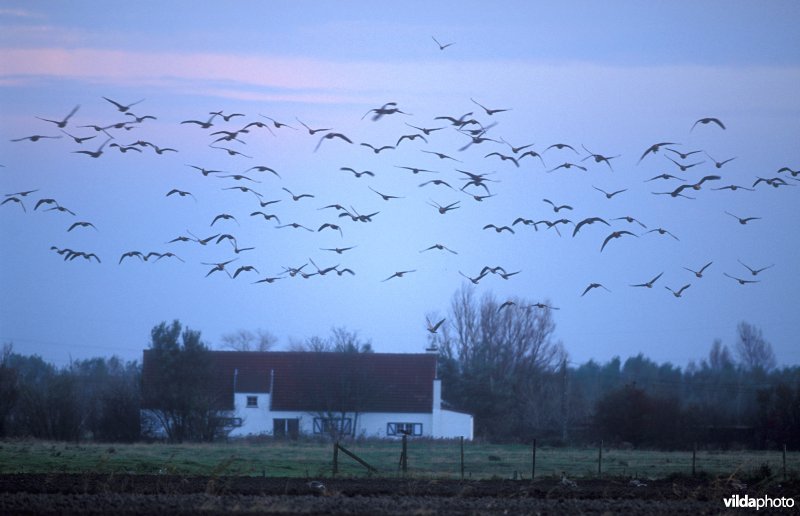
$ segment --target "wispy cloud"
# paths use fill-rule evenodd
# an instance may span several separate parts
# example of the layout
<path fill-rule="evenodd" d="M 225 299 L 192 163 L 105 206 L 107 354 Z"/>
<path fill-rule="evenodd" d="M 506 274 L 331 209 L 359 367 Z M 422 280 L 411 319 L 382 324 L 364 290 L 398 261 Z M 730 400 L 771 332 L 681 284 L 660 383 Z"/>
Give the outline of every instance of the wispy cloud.
<path fill-rule="evenodd" d="M 516 102 L 527 103 L 534 97 L 545 103 L 552 97 L 553 102 L 573 98 L 587 104 L 606 101 L 621 89 L 644 107 L 657 102 L 681 104 L 687 98 L 710 109 L 719 104 L 740 103 L 743 98 L 762 108 L 777 102 L 784 108 L 797 108 L 800 102 L 791 92 L 791 85 L 800 80 L 800 69 L 793 67 L 718 67 L 694 65 L 682 66 L 620 66 L 578 62 L 548 63 L 520 60 L 478 60 L 466 62 L 430 61 L 354 61 L 342 62 L 312 58 L 214 53 L 146 52 L 84 48 L 0 49 L 0 85 L 18 84 L 26 78 L 32 82 L 44 77 L 123 86 L 157 85 L 177 92 L 244 100 L 277 100 L 309 103 L 374 102 L 376 98 L 400 101 L 410 98 L 418 102 L 429 99 L 507 96 Z M 697 94 L 702 91 L 714 91 L 713 98 Z M 521 90 L 527 96 L 517 100 Z M 716 89 L 703 86 L 716 83 Z M 765 87 L 772 95 L 764 96 Z"/>
<path fill-rule="evenodd" d="M 341 91 L 350 94 L 384 89 L 391 86 L 386 82 L 394 75 L 386 65 L 366 63 L 339 63 L 309 59 L 246 56 L 208 53 L 151 53 L 110 50 L 46 48 L 42 49 L 4 49 L 0 57 L 1 79 L 50 77 L 73 80 L 134 85 L 159 83 L 168 87 L 186 88 L 189 83 L 194 91 L 200 90 L 202 85 L 208 85 L 207 93 L 242 98 L 263 93 L 254 94 L 245 90 L 255 88 L 295 93 L 301 91 L 308 101 L 331 102 L 332 96 L 341 96 Z M 219 83 L 231 84 L 229 88 L 216 88 Z M 380 79 L 368 80 L 371 75 Z M 246 89 L 237 92 L 236 87 Z"/>
<path fill-rule="evenodd" d="M 328 94 L 309 92 L 305 93 L 301 92 L 291 93 L 268 93 L 248 91 L 240 89 L 230 88 L 217 88 L 216 87 L 197 89 L 198 94 L 236 100 L 267 102 L 313 103 L 323 104 L 327 103 L 332 104 L 344 104 L 363 103 L 364 99 L 354 95 L 338 94 Z"/>
<path fill-rule="evenodd" d="M 43 15 L 40 13 L 28 10 L 21 9 L 7 8 L 0 8 L 0 17 L 8 17 L 30 19 L 43 18 Z"/>
<path fill-rule="evenodd" d="M 37 48 L 17 49 L 9 48 L 0 52 L 0 80 L 12 79 L 16 82 L 27 78 L 33 83 L 42 77 L 126 86 L 158 85 L 170 90 L 245 100 L 283 100 L 326 104 L 336 102 L 371 102 L 402 90 L 413 95 L 429 95 L 430 85 L 419 81 L 420 69 L 432 66 L 424 63 L 359 61 L 345 62 L 296 57 L 238 55 L 218 53 L 194 53 L 144 52 L 82 48 L 77 49 L 55 48 Z M 439 73 L 455 72 L 444 67 L 437 69 Z"/>

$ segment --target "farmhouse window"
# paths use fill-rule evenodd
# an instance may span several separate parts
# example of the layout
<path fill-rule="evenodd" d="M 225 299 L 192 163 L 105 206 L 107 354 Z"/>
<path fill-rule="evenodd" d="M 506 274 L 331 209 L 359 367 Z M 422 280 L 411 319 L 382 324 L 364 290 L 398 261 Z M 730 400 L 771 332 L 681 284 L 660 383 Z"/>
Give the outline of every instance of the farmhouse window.
<path fill-rule="evenodd" d="M 349 435 L 353 433 L 351 418 L 318 418 L 314 418 L 313 429 L 313 434 L 326 434 Z"/>
<path fill-rule="evenodd" d="M 251 408 L 257 408 L 258 406 L 258 397 L 256 396 L 247 396 L 246 403 L 246 407 Z"/>
<path fill-rule="evenodd" d="M 402 435 L 421 436 L 422 434 L 422 423 L 393 422 L 387 423 L 387 436 L 397 436 Z"/>
<path fill-rule="evenodd" d="M 243 426 L 242 425 L 242 418 L 231 417 L 229 418 L 223 418 L 221 419 L 223 426 L 228 427 L 234 428 Z"/>

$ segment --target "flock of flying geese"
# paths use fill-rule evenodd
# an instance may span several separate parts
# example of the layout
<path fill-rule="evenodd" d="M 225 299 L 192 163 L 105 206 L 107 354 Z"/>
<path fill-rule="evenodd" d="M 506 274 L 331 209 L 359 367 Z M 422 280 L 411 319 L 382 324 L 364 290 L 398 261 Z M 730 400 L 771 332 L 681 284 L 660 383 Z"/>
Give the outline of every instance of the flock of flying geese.
<path fill-rule="evenodd" d="M 496 196 L 494 172 L 469 171 L 462 152 L 479 145 L 489 148 L 482 157 L 503 167 L 535 167 L 549 173 L 572 170 L 587 172 L 593 163 L 614 172 L 613 161 L 621 156 L 594 153 L 586 147 L 556 142 L 537 151 L 534 144 L 514 146 L 492 130 L 510 108 L 491 109 L 470 98 L 474 109 L 460 116 L 440 115 L 422 123 L 392 101 L 368 110 L 361 118 L 365 124 L 381 124 L 387 119 L 401 117 L 403 125 L 413 129 L 383 146 L 361 141 L 330 128 L 313 128 L 297 118 L 289 124 L 261 114 L 256 120 L 242 113 L 210 112 L 205 116 L 180 121 L 179 125 L 203 131 L 209 148 L 228 158 L 240 172 L 218 170 L 191 163 L 185 164 L 205 177 L 214 176 L 229 183 L 223 189 L 250 195 L 250 217 L 274 222 L 277 229 L 289 228 L 315 233 L 333 231 L 344 237 L 343 223 L 326 222 L 315 228 L 296 222 L 283 222 L 273 206 L 282 201 L 313 203 L 317 197 L 311 192 L 295 192 L 285 186 L 280 188 L 283 198 L 269 199 L 257 187 L 256 174 L 268 174 L 282 181 L 281 173 L 268 165 L 240 166 L 253 155 L 244 152 L 246 139 L 262 129 L 277 138 L 284 130 L 306 132 L 314 144 L 312 152 L 324 152 L 332 145 L 360 147 L 383 159 L 401 146 L 415 146 L 438 165 L 414 166 L 392 163 L 392 167 L 426 178 L 417 185 L 428 190 L 441 189 L 466 194 L 479 203 Z M 100 125 L 72 123 L 81 106 L 73 107 L 63 119 L 40 117 L 42 133 L 11 139 L 17 144 L 67 138 L 76 145 L 72 153 L 96 160 L 113 151 L 133 155 L 152 153 L 157 156 L 180 153 L 178 149 L 132 137 L 157 116 L 133 112 L 145 106 L 143 99 L 128 103 L 102 97 L 123 120 Z M 679 151 L 679 143 L 664 141 L 646 147 L 636 165 L 661 155 L 674 172 L 657 175 L 643 181 L 677 184 L 674 188 L 651 192 L 655 195 L 691 199 L 702 189 L 737 191 L 794 186 L 800 172 L 784 166 L 772 177 L 756 177 L 750 187 L 734 184 L 712 187 L 721 184 L 723 169 L 735 156 L 718 161 L 702 150 Z M 514 234 L 524 226 L 556 232 L 570 228 L 572 238 L 589 225 L 607 226 L 609 232 L 598 246 L 600 253 L 620 239 L 655 233 L 679 241 L 678 237 L 663 227 L 650 228 L 632 216 L 608 218 L 593 215 L 576 221 L 562 216 L 575 208 L 544 198 L 540 200 L 562 218 L 537 220 L 519 217 L 509 224 L 485 224 L 482 230 Z M 220 262 L 198 262 L 209 267 L 206 277 L 220 273 L 233 278 L 260 273 L 253 264 L 232 265 L 255 247 L 240 247 L 236 235 L 220 232 L 202 238 L 188 231 L 164 243 L 192 242 L 201 246 L 230 245 L 231 258 Z M 74 218 L 77 214 L 50 197 L 33 198 L 38 188 L 4 194 L 0 207 L 15 205 L 27 213 L 32 204 L 32 211 L 59 212 Z M 272 283 L 285 278 L 356 274 L 352 269 L 338 265 L 321 267 L 310 258 L 300 266 L 283 266 L 283 271 L 257 279 L 251 283 Z M 316 210 L 333 210 L 339 219 L 368 224 L 381 212 L 361 213 L 351 206 L 319 203 Z M 121 267 L 126 261 L 156 262 L 164 259 L 185 260 L 172 252 L 130 250 L 122 253 L 116 261 Z M 459 270 L 459 274 L 475 285 L 491 274 L 507 280 L 523 271 L 507 271 L 501 266 L 486 266 L 474 277 Z M 449 154 L 434 149 L 437 135 L 447 133 L 464 135 L 466 144 Z M 68 262 L 80 259 L 101 263 L 101 258 L 93 252 L 51 246 L 51 250 Z M 754 277 L 774 266 L 756 267 L 740 262 L 752 279 L 724 272 L 725 276 L 743 285 L 760 281 Z M 442 204 L 431 199 L 425 202 L 441 216 L 462 208 L 461 200 Z M 360 181 L 375 179 L 376 171 L 343 166 L 337 168 Z M 727 128 L 717 117 L 700 118 L 691 125 L 690 132 L 704 125 L 721 132 Z M 210 228 L 229 223 L 240 224 L 235 215 L 221 212 L 210 221 Z M 81 220 L 70 223 L 65 231 L 98 230 L 93 222 Z M 422 249 L 418 253 L 441 252 L 457 255 L 456 250 L 437 242 Z M 197 199 L 191 191 L 173 187 L 164 197 Z M 387 274 L 379 282 L 388 282 L 415 273 L 416 267 Z M 601 196 L 609 201 L 626 192 L 627 188 L 610 191 L 591 185 Z M 370 184 L 366 187 L 387 203 L 404 197 L 385 193 Z M 692 174 L 694 168 L 705 164 L 714 171 L 691 179 L 680 174 Z M 725 211 L 742 226 L 760 219 L 755 216 L 742 216 Z M 682 297 L 692 283 L 687 283 L 679 288 L 665 287 L 676 299 Z M 653 288 L 663 271 L 648 281 L 629 285 L 635 288 Z M 358 245 L 321 248 L 341 256 Z M 584 296 L 595 289 L 610 291 L 603 283 L 592 282 L 579 295 Z M 714 262 L 708 262 L 697 270 L 682 267 L 699 279 Z M 545 166 L 545 154 L 550 162 L 554 155 L 569 158 L 555 166 Z M 442 168 L 452 167 L 453 179 L 441 179 Z M 442 322 L 427 322 L 427 330 L 435 334 Z M 526 308 L 558 309 L 539 302 Z M 454 43 L 442 44 L 434 39 L 442 51 Z M 627 224 L 625 229 L 614 229 L 611 224 Z M 515 302 L 507 301 L 499 309 L 511 307 Z"/>

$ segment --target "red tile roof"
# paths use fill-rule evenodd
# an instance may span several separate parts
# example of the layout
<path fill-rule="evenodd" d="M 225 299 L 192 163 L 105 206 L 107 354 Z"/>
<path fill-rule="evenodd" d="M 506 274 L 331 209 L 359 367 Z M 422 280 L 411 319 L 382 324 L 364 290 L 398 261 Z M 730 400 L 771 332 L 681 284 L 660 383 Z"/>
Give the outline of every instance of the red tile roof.
<path fill-rule="evenodd" d="M 222 401 L 221 409 L 233 410 L 233 392 L 272 392 L 271 411 L 332 412 L 431 412 L 433 402 L 433 384 L 436 368 L 436 354 L 422 354 L 346 353 L 324 352 L 253 352 L 211 351 L 210 355 L 217 374 L 209 390 L 219 394 Z M 143 364 L 143 393 L 153 392 L 152 384 L 156 383 L 154 363 L 158 354 L 152 350 L 145 350 Z M 145 394 L 145 407 L 153 407 L 158 402 Z"/>

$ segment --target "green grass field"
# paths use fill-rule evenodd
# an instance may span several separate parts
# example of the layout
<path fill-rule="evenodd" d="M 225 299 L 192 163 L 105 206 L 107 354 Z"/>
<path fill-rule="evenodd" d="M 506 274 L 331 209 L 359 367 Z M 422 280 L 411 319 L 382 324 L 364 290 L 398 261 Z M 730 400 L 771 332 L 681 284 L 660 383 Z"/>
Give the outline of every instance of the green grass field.
<path fill-rule="evenodd" d="M 296 477 L 330 477 L 332 473 L 333 444 L 313 441 L 288 442 L 284 441 L 236 442 L 212 444 L 112 444 L 51 442 L 30 440 L 0 441 L 0 474 L 17 473 L 108 473 Z M 621 450 L 603 449 L 602 472 L 604 476 L 660 478 L 673 474 L 692 474 L 692 451 L 668 452 L 641 450 Z M 531 446 L 523 445 L 498 445 L 466 442 L 464 446 L 465 479 L 530 478 L 532 462 Z M 778 451 L 697 451 L 696 471 L 718 476 L 746 476 L 768 467 L 772 474 L 780 477 L 783 473 L 782 453 Z M 417 478 L 461 478 L 460 441 L 408 440 L 408 475 Z M 540 447 L 536 453 L 536 477 L 560 476 L 563 471 L 570 477 L 594 477 L 598 470 L 598 448 L 562 448 Z M 355 441 L 343 445 L 377 469 L 380 476 L 399 476 L 400 441 Z M 345 454 L 339 452 L 339 476 L 367 476 L 367 470 Z M 787 452 L 787 474 L 793 478 L 800 474 L 800 452 Z"/>

